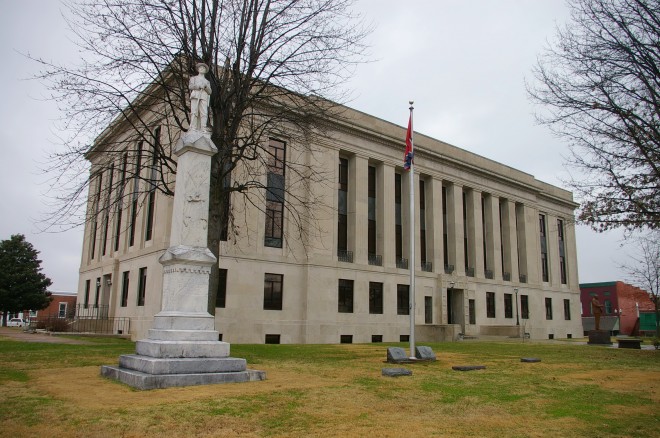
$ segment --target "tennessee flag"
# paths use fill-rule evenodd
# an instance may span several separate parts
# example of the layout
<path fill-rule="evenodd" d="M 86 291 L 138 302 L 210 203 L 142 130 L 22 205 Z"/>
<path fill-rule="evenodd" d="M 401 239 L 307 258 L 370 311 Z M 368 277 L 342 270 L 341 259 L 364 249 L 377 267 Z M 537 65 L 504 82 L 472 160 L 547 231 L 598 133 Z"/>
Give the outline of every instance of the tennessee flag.
<path fill-rule="evenodd" d="M 413 136 L 412 123 L 412 115 L 411 113 L 409 120 L 406 137 L 406 144 L 404 156 L 404 170 L 410 170 L 411 166 L 413 162 L 413 141 L 412 134 Z"/>

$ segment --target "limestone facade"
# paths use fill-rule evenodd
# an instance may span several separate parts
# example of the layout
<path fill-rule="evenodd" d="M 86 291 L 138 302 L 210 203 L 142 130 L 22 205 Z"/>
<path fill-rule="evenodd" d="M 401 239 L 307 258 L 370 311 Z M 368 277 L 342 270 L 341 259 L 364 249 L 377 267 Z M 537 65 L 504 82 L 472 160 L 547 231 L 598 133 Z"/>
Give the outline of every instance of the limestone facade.
<path fill-rule="evenodd" d="M 285 171 L 278 176 L 289 191 L 283 196 L 315 201 L 301 229 L 289 210 L 282 208 L 282 236 L 274 236 L 273 215 L 268 195 L 254 193 L 249 200 L 235 195 L 230 203 L 239 232 L 221 243 L 219 265 L 222 274 L 214 325 L 224 341 L 234 343 L 290 343 L 389 342 L 405 340 L 410 330 L 407 304 L 409 235 L 408 178 L 403 163 L 405 129 L 360 112 L 346 108 L 343 121 L 336 121 L 321 143 L 306 148 L 281 135 L 269 140 L 284 151 Z M 450 340 L 462 335 L 520 335 L 527 332 L 534 339 L 562 338 L 582 335 L 574 221 L 575 204 L 569 191 L 535 180 L 534 176 L 418 133 L 415 137 L 416 341 Z M 144 338 L 161 308 L 163 267 L 157 260 L 172 243 L 169 238 L 173 199 L 156 191 L 150 204 L 147 193 L 141 195 L 134 210 L 130 204 L 86 223 L 78 292 L 78 305 L 103 306 L 110 317 L 129 317 L 132 339 Z M 105 195 L 107 179 L 91 178 L 88 215 L 94 218 L 98 203 Z M 299 182 L 299 174 L 285 170 L 298 162 L 308 165 L 320 176 L 307 185 Z M 89 157 L 94 175 L 108 159 L 108 152 L 98 145 Z M 263 186 L 272 184 L 267 169 L 263 169 Z M 105 137 L 126 135 L 116 127 Z M 121 165 L 117 162 L 112 171 L 117 182 Z"/>

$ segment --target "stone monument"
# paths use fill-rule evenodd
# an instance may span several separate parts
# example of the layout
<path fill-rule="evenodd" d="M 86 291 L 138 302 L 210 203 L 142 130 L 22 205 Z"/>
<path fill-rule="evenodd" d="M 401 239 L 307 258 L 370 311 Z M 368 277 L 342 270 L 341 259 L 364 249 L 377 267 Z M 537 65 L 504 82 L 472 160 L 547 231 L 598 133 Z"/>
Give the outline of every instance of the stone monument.
<path fill-rule="evenodd" d="M 265 380 L 265 372 L 248 370 L 245 359 L 229 357 L 230 344 L 219 341 L 219 334 L 214 328 L 214 317 L 207 312 L 209 278 L 212 265 L 218 262 L 207 246 L 207 235 L 211 158 L 217 150 L 211 140 L 207 124 L 207 112 L 210 90 L 210 83 L 203 75 L 209 70 L 205 64 L 197 64 L 198 75 L 190 78 L 192 116 L 190 129 L 176 143 L 174 153 L 178 156 L 177 169 L 177 181 L 173 207 L 170 246 L 159 260 L 163 267 L 162 309 L 155 317 L 147 338 L 136 342 L 136 354 L 119 356 L 119 366 L 102 366 L 101 374 L 139 389 L 147 389 L 220 383 Z"/>

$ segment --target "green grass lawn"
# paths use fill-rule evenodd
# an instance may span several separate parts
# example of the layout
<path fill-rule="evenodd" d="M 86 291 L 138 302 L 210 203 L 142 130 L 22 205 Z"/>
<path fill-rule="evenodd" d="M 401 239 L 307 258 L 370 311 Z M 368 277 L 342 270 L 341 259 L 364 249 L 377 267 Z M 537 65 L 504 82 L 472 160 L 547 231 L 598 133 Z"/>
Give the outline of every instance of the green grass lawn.
<path fill-rule="evenodd" d="M 88 338 L 89 345 L 26 343 L 0 337 L 0 436 L 138 437 L 145 436 L 405 436 L 562 437 L 651 437 L 660 436 L 660 352 L 618 349 L 595 346 L 525 342 L 464 342 L 429 344 L 437 354 L 438 361 L 404 366 L 414 371 L 412 377 L 382 378 L 380 368 L 393 366 L 384 363 L 387 344 L 323 345 L 232 345 L 232 356 L 246 358 L 250 368 L 267 371 L 267 381 L 259 382 L 139 391 L 99 376 L 99 365 L 117 363 L 119 354 L 134 353 L 134 344 L 122 339 Z M 463 372 L 452 371 L 452 365 L 486 365 L 486 370 Z M 542 358 L 542 363 L 520 363 L 521 356 Z"/>

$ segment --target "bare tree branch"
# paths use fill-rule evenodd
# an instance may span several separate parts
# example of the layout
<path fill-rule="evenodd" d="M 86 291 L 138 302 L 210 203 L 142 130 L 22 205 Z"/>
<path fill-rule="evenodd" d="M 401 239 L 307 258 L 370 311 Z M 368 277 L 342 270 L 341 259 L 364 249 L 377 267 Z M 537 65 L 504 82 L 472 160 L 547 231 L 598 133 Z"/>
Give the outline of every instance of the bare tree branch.
<path fill-rule="evenodd" d="M 527 86 L 532 99 L 543 106 L 544 111 L 537 115 L 539 122 L 548 125 L 554 133 L 568 141 L 572 153 L 567 164 L 578 171 L 569 182 L 582 201 L 578 219 L 601 231 L 618 227 L 634 230 L 647 227 L 660 229 L 660 4 L 653 0 L 570 0 L 571 23 L 557 30 L 557 41 L 540 56 L 533 72 L 538 84 Z"/>

